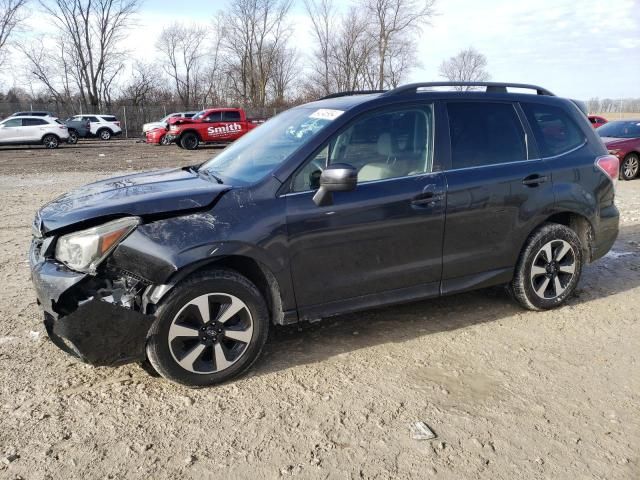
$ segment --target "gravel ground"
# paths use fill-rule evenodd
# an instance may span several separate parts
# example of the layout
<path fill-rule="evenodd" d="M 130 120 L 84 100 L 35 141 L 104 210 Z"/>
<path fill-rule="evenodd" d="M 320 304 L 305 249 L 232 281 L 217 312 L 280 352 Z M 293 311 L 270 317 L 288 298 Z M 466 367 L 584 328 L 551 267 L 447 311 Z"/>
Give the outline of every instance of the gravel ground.
<path fill-rule="evenodd" d="M 0 298 L 0 478 L 46 479 L 93 478 L 317 478 L 322 479 L 387 478 L 558 478 L 640 479 L 640 326 L 637 302 L 640 292 L 640 181 L 619 183 L 618 203 L 622 212 L 621 234 L 611 254 L 586 268 L 577 293 L 563 308 L 539 314 L 520 309 L 498 288 L 334 318 L 315 324 L 273 329 L 262 360 L 242 379 L 213 389 L 191 390 L 151 377 L 136 364 L 117 368 L 94 368 L 79 363 L 62 353 L 46 338 L 30 281 L 26 257 L 32 216 L 39 205 L 70 188 L 123 171 L 199 163 L 217 152 L 214 148 L 188 152 L 172 147 L 157 147 L 125 141 L 105 143 L 89 142 L 51 152 L 40 149 L 0 149 L 0 280 L 3 289 Z M 426 422 L 438 438 L 420 441 L 411 438 L 410 427 L 416 421 Z"/>

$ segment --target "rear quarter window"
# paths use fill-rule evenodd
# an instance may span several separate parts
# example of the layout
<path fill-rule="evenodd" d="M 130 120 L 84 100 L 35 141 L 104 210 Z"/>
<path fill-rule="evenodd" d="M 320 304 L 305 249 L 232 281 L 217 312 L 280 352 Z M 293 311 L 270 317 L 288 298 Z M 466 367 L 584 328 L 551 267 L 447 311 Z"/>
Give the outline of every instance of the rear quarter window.
<path fill-rule="evenodd" d="M 584 134 L 576 123 L 562 108 L 548 105 L 528 103 L 523 103 L 521 105 L 530 124 L 539 147 L 542 156 L 546 157 L 557 156 L 572 150 L 583 144 L 586 140 Z"/>
<path fill-rule="evenodd" d="M 102 119 L 105 121 L 110 122 L 114 122 L 118 121 L 116 117 L 114 116 L 102 116 Z"/>

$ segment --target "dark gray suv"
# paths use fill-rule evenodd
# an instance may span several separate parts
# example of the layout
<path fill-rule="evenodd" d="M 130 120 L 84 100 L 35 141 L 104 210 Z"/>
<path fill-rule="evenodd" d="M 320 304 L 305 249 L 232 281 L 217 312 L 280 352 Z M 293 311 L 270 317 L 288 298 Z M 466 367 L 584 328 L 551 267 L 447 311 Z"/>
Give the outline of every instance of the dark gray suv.
<path fill-rule="evenodd" d="M 600 258 L 610 249 L 618 233 L 619 214 L 614 202 L 618 165 L 574 102 L 554 96 L 539 86 L 475 82 L 476 91 L 450 91 L 459 84 L 426 83 L 403 86 L 387 92 L 339 94 L 288 110 L 258 127 L 203 165 L 129 175 L 84 186 L 47 203 L 36 215 L 30 257 L 33 280 L 50 338 L 64 350 L 92 364 L 105 365 L 146 360 L 164 377 L 187 385 L 204 386 L 228 380 L 246 370 L 258 358 L 272 324 L 281 325 L 504 283 L 523 307 L 537 311 L 559 306 L 574 292 L 584 264 Z M 534 93 L 511 93 L 510 88 L 529 89 Z"/>

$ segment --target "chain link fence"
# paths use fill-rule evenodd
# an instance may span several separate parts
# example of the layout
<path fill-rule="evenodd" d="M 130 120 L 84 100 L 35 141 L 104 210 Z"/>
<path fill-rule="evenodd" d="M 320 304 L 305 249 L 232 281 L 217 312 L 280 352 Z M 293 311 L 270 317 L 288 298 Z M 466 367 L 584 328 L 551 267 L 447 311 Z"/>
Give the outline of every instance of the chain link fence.
<path fill-rule="evenodd" d="M 121 123 L 124 138 L 136 138 L 141 136 L 143 124 L 159 120 L 171 113 L 185 110 L 172 105 L 163 104 L 143 105 L 120 105 L 101 111 L 89 111 L 81 106 L 68 104 L 42 103 L 12 103 L 0 102 L 0 120 L 5 118 L 16 112 L 29 111 L 46 111 L 63 120 L 74 115 L 85 114 L 106 114 L 116 116 Z M 245 109 L 248 118 L 267 119 L 285 110 L 287 108 L 255 108 L 249 107 Z M 202 105 L 200 109 L 215 108 L 215 106 Z"/>

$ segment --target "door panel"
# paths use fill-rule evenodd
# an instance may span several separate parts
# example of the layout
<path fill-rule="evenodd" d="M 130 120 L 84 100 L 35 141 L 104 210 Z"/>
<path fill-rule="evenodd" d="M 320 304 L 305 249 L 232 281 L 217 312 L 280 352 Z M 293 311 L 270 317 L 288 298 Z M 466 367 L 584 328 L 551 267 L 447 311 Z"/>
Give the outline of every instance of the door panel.
<path fill-rule="evenodd" d="M 448 103 L 447 107 L 451 146 L 451 165 L 446 173 L 447 193 L 446 225 L 443 252 L 443 292 L 447 293 L 451 284 L 472 285 L 473 281 L 467 282 L 461 277 L 476 276 L 480 280 L 488 272 L 504 271 L 496 276 L 496 281 L 510 278 L 522 246 L 532 228 L 543 220 L 546 212 L 550 212 L 554 198 L 550 168 L 543 160 L 539 159 L 530 139 L 530 131 L 516 105 L 509 102 L 460 101 Z M 459 280 L 449 283 L 450 278 Z"/>
<path fill-rule="evenodd" d="M 545 207 L 552 205 L 554 196 L 551 179 L 551 173 L 546 163 L 540 159 L 509 164 L 472 168 L 446 172 L 447 192 L 446 229 L 443 252 L 443 280 L 515 266 L 522 244 L 533 227 L 544 219 Z M 533 176 L 546 177 L 538 183 L 525 185 Z"/>
<path fill-rule="evenodd" d="M 326 207 L 317 207 L 312 200 L 314 192 L 306 192 L 287 195 L 287 226 L 290 244 L 292 274 L 298 307 L 305 307 L 388 291 L 424 285 L 424 295 L 437 294 L 441 275 L 442 240 L 444 223 L 444 175 L 439 172 L 413 176 L 362 183 L 354 191 L 334 193 L 334 205 Z M 432 192 L 432 199 L 428 200 L 428 192 Z"/>

